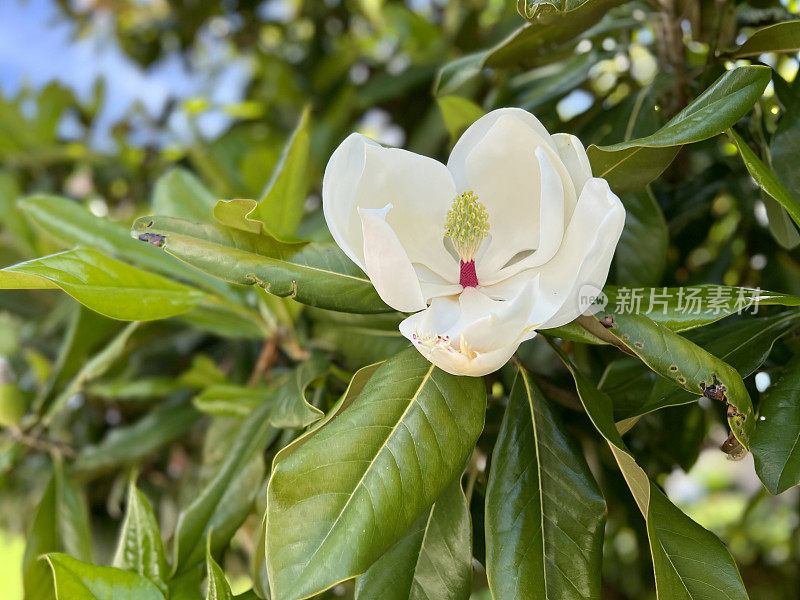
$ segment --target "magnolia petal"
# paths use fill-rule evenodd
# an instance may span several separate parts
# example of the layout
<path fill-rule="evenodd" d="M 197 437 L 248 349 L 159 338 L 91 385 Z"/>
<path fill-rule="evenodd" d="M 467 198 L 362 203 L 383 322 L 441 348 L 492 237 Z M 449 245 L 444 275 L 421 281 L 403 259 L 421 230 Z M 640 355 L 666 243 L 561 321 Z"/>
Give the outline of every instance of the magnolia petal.
<path fill-rule="evenodd" d="M 416 273 L 404 249 L 397 236 L 386 220 L 387 213 L 393 208 L 390 204 L 382 209 L 358 209 L 362 223 L 364 246 L 363 250 L 366 272 L 382 300 L 400 312 L 411 312 L 424 309 L 426 305 Z"/>
<path fill-rule="evenodd" d="M 353 261 L 365 268 L 361 220 L 357 208 L 379 209 L 391 203 L 394 208 L 387 216 L 387 222 L 404 248 L 411 262 L 424 265 L 446 280 L 454 283 L 458 281 L 458 264 L 444 247 L 443 232 L 447 211 L 456 193 L 452 178 L 445 166 L 435 160 L 400 149 L 384 148 L 360 134 L 352 134 L 335 151 L 327 166 L 323 181 L 323 208 L 325 217 L 334 239 Z"/>
<path fill-rule="evenodd" d="M 584 147 L 578 138 L 572 135 L 564 133 L 558 133 L 552 135 L 558 155 L 565 166 L 571 177 L 577 194 L 580 195 L 586 182 L 592 178 L 592 171 L 588 156 Z M 567 221 L 571 217 L 573 206 L 568 207 Z"/>
<path fill-rule="evenodd" d="M 512 356 L 523 339 L 530 336 L 527 321 L 536 299 L 535 281 L 528 281 L 516 297 L 508 301 L 494 301 L 476 288 L 466 288 L 458 297 L 434 298 L 429 308 L 406 319 L 400 324 L 400 330 L 428 360 L 447 372 L 458 375 L 480 376 L 497 370 Z"/>
<path fill-rule="evenodd" d="M 492 285 L 529 268 L 541 266 L 551 259 L 559 249 L 563 240 L 565 223 L 564 218 L 564 210 L 565 196 L 562 178 L 555 168 L 548 152 L 542 147 L 537 147 L 535 154 L 539 167 L 540 181 L 538 230 L 538 246 L 535 251 L 515 262 L 504 266 L 508 261 L 498 264 L 488 256 L 478 264 L 478 272 L 479 280 L 486 285 Z"/>
<path fill-rule="evenodd" d="M 539 323 L 537 327 L 544 328 L 561 326 L 571 321 L 581 314 L 580 292 L 588 285 L 600 290 L 605 283 L 613 255 L 624 225 L 625 211 L 620 199 L 612 192 L 604 179 L 592 178 L 585 185 L 571 221 L 566 230 L 561 248 L 553 259 L 538 269 L 540 276 L 540 294 L 531 317 L 531 323 Z"/>
<path fill-rule="evenodd" d="M 473 123 L 462 135 L 453 148 L 447 163 L 447 167 L 453 175 L 458 190 L 467 190 L 467 158 L 472 151 L 483 139 L 496 122 L 503 117 L 514 117 L 525 127 L 532 131 L 538 141 L 536 145 L 545 144 L 555 150 L 555 145 L 546 129 L 537 118 L 530 113 L 520 108 L 501 108 L 488 113 Z"/>
<path fill-rule="evenodd" d="M 478 277 L 480 281 L 487 273 L 496 273 L 513 257 L 523 251 L 535 249 L 539 242 L 539 218 L 541 175 L 535 149 L 545 143 L 538 135 L 515 117 L 507 115 L 500 117 L 466 157 L 466 181 L 464 188 L 475 192 L 488 211 L 490 224 L 488 246 L 478 264 Z"/>

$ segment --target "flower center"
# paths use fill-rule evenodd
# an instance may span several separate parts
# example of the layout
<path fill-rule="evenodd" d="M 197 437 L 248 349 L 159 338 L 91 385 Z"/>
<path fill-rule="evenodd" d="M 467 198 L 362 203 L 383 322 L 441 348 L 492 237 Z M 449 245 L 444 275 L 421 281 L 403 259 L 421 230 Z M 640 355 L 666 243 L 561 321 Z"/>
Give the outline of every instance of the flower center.
<path fill-rule="evenodd" d="M 445 227 L 445 237 L 451 237 L 453 246 L 460 258 L 460 284 L 465 287 L 476 287 L 478 283 L 474 259 L 484 239 L 488 234 L 489 228 L 489 219 L 488 212 L 483 204 L 478 201 L 478 197 L 471 191 L 466 191 L 455 197 L 451 208 L 448 212 Z"/>

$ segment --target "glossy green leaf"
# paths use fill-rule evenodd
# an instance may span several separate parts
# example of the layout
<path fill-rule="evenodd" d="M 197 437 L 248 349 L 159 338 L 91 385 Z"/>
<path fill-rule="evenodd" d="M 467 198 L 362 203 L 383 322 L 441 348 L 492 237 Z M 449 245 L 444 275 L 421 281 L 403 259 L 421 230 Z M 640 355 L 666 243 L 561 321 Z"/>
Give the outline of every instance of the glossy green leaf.
<path fill-rule="evenodd" d="M 151 203 L 153 213 L 162 216 L 178 217 L 201 222 L 210 220 L 217 198 L 202 183 L 193 173 L 181 168 L 172 168 L 156 180 Z"/>
<path fill-rule="evenodd" d="M 462 490 L 459 476 L 442 494 L 431 508 L 427 511 L 411 526 L 410 530 L 364 573 L 357 581 L 356 600 L 426 600 L 434 598 L 446 598 L 450 600 L 468 600 L 472 583 L 471 526 L 470 517 L 466 499 Z"/>
<path fill-rule="evenodd" d="M 735 130 L 731 129 L 727 132 L 735 144 L 750 174 L 762 190 L 782 206 L 797 225 L 800 226 L 800 203 L 783 185 L 774 174 L 758 157 L 755 153 Z"/>
<path fill-rule="evenodd" d="M 800 326 L 800 311 L 761 318 L 753 318 L 707 329 L 696 330 L 689 334 L 690 340 L 735 369 L 744 377 L 751 375 L 767 358 L 776 340 Z M 615 419 L 630 419 L 669 406 L 675 406 L 697 401 L 698 397 L 670 380 L 651 377 L 652 372 L 644 365 L 635 361 L 607 369 L 600 387 L 614 399 Z"/>
<path fill-rule="evenodd" d="M 399 331 L 399 324 L 404 317 L 396 312 L 382 315 L 357 315 L 316 310 L 308 311 L 314 323 L 312 331 L 315 338 L 319 340 L 322 346 L 342 356 L 349 367 L 354 368 L 388 359 L 411 344 Z"/>
<path fill-rule="evenodd" d="M 784 110 L 770 145 L 771 165 L 774 172 L 777 177 L 795 199 L 800 198 L 800 169 L 797 169 L 797 156 L 800 151 L 800 83 L 800 79 L 796 79 L 791 85 L 776 75 L 774 81 L 776 94 L 783 105 Z"/>
<path fill-rule="evenodd" d="M 633 313 L 640 314 L 674 331 L 683 331 L 713 323 L 721 319 L 738 313 L 747 314 L 755 312 L 759 306 L 800 306 L 800 297 L 751 288 L 710 285 L 695 285 L 682 288 L 661 288 L 606 286 L 603 291 L 608 300 L 605 310 L 614 316 Z"/>
<path fill-rule="evenodd" d="M 233 596 L 230 587 L 223 571 L 212 557 L 209 544 L 206 553 L 206 571 L 207 585 L 205 598 L 208 600 L 232 600 Z"/>
<path fill-rule="evenodd" d="M 637 190 L 658 177 L 670 163 L 682 145 L 708 139 L 728 129 L 748 112 L 759 98 L 770 80 L 771 69 L 765 66 L 754 65 L 735 68 L 727 72 L 658 131 L 651 135 L 608 146 L 590 146 L 587 150 L 595 176 L 607 179 L 613 190 L 619 194 Z"/>
<path fill-rule="evenodd" d="M 213 210 L 214 217 L 220 224 L 247 232 L 258 234 L 262 233 L 263 225 L 260 221 L 249 220 L 248 215 L 257 207 L 258 201 L 251 199 L 232 199 L 228 200 L 219 200 L 216 204 Z"/>
<path fill-rule="evenodd" d="M 309 116 L 309 108 L 305 107 L 297 126 L 286 145 L 282 154 L 273 172 L 272 177 L 258 203 L 247 216 L 247 220 L 260 222 L 266 233 L 282 241 L 291 241 L 297 239 L 295 234 L 303 216 L 308 187 L 308 167 L 310 147 Z"/>
<path fill-rule="evenodd" d="M 133 464 L 152 454 L 187 433 L 197 422 L 201 416 L 192 405 L 182 400 L 177 400 L 162 405 L 147 414 L 133 424 L 114 428 L 97 444 L 85 446 L 75 462 L 74 467 L 76 471 L 86 474 L 97 474 L 129 464 Z"/>
<path fill-rule="evenodd" d="M 310 384 L 324 376 L 329 369 L 330 365 L 321 355 L 314 355 L 309 359 L 303 362 L 290 373 L 286 381 L 280 385 L 271 404 L 269 419 L 273 426 L 277 428 L 303 428 L 323 417 L 324 413 L 307 402 L 306 391 Z"/>
<path fill-rule="evenodd" d="M 163 592 L 167 592 L 166 581 L 169 575 L 159 527 L 153 510 L 147 498 L 136 486 L 132 480 L 129 487 L 126 513 L 119 536 L 117 549 L 113 562 L 114 567 L 133 571 L 149 579 Z"/>
<path fill-rule="evenodd" d="M 436 99 L 452 143 L 454 143 L 469 126 L 485 114 L 485 111 L 471 100 L 458 96 L 451 95 L 447 96 L 441 96 Z"/>
<path fill-rule="evenodd" d="M 626 210 L 625 225 L 614 255 L 615 282 L 620 285 L 639 286 L 654 286 L 660 282 L 666 265 L 669 236 L 665 219 L 659 206 L 649 189 L 644 189 L 636 193 L 623 196 L 622 201 Z"/>
<path fill-rule="evenodd" d="M 541 0 L 534 2 L 522 0 L 517 3 L 519 13 L 530 22 L 518 30 L 494 48 L 490 50 L 485 60 L 485 65 L 491 67 L 504 67 L 533 62 L 535 57 L 552 52 L 553 47 L 568 42 L 597 24 L 608 11 L 616 6 L 623 4 L 625 0 L 586 0 L 575 2 L 564 0 Z"/>
<path fill-rule="evenodd" d="M 220 226 L 205 225 L 172 218 L 146 217 L 137 220 L 133 226 L 137 233 L 148 232 L 165 236 L 163 249 L 197 268 L 226 281 L 243 285 L 257 284 L 276 296 L 290 296 L 299 302 L 333 310 L 362 313 L 391 312 L 390 308 L 383 303 L 369 280 L 351 260 L 333 243 L 284 244 L 269 237 Z"/>
<path fill-rule="evenodd" d="M 752 403 L 741 376 L 733 367 L 687 339 L 642 315 L 634 314 L 615 315 L 615 326 L 608 330 L 629 350 L 641 359 L 650 369 L 689 392 L 699 396 L 703 394 L 705 387 L 717 382 L 727 387 L 726 400 L 739 414 L 728 419 L 731 430 L 742 445 L 747 449 L 755 427 L 755 417 Z"/>
<path fill-rule="evenodd" d="M 77 487 L 64 472 L 60 461 L 55 461 L 53 475 L 35 512 L 32 524 L 27 536 L 25 551 L 22 564 L 23 582 L 26 600 L 53 600 L 53 580 L 46 563 L 40 559 L 41 555 L 50 552 L 65 552 L 83 560 L 91 561 L 91 544 L 88 512 L 83 499 Z"/>
<path fill-rule="evenodd" d="M 127 321 L 164 319 L 185 312 L 205 299 L 207 294 L 201 291 L 108 257 L 89 248 L 79 248 L 17 264 L 0 270 L 0 289 L 9 286 L 17 290 L 21 286 L 37 289 L 57 286 L 88 308 L 108 317 Z M 40 284 L 37 280 L 49 282 Z"/>
<path fill-rule="evenodd" d="M 795 357 L 783 370 L 781 377 L 766 393 L 759 404 L 760 419 L 757 423 L 751 447 L 754 457 L 756 472 L 771 494 L 779 494 L 800 483 L 800 358 Z"/>
<path fill-rule="evenodd" d="M 65 554 L 52 553 L 45 556 L 52 570 L 56 593 L 55 600 L 164 600 L 165 597 L 155 584 L 146 578 L 136 573 L 111 567 L 101 567 L 83 562 Z"/>
<path fill-rule="evenodd" d="M 407 349 L 383 364 L 371 377 L 352 403 L 276 463 L 268 486 L 266 552 L 271 589 L 276 600 L 298 600 L 362 573 L 405 533 L 462 470 L 483 427 L 486 397 L 482 379 L 452 376 L 436 369 L 414 349 Z"/>
<path fill-rule="evenodd" d="M 514 382 L 496 446 L 493 453 L 486 496 L 486 570 L 493 598 L 497 600 L 537 598 L 558 599 L 599 599 L 603 537 L 606 512 L 605 502 L 576 441 L 567 430 L 550 402 L 535 385 L 524 370 L 520 370 Z"/>
<path fill-rule="evenodd" d="M 739 58 L 752 57 L 767 53 L 792 53 L 800 51 L 800 20 L 788 20 L 757 29 L 743 44 L 727 52 L 733 58 Z"/>
<path fill-rule="evenodd" d="M 270 423 L 268 416 L 272 407 L 268 402 L 256 408 L 242 423 L 235 435 L 234 442 L 215 474 L 199 492 L 194 500 L 180 514 L 176 528 L 174 550 L 174 571 L 182 573 L 203 561 L 204 555 L 203 540 L 211 533 L 211 551 L 215 552 L 226 546 L 232 536 L 250 512 L 257 492 L 264 476 L 263 450 L 276 438 L 277 431 Z"/>
<path fill-rule="evenodd" d="M 486 52 L 482 51 L 463 56 L 447 63 L 438 71 L 434 85 L 434 91 L 437 96 L 452 95 L 479 76 L 482 70 Z"/>
<path fill-rule="evenodd" d="M 204 289 L 230 296 L 230 292 L 225 285 L 191 268 L 172 257 L 166 255 L 153 245 L 131 238 L 129 228 L 94 215 L 74 201 L 56 196 L 36 195 L 23 198 L 18 203 L 28 220 L 67 246 L 84 246 L 102 253 L 107 256 L 117 257 L 136 266 L 168 275 L 200 285 Z"/>
<path fill-rule="evenodd" d="M 731 600 L 747 600 L 748 596 L 733 558 L 728 550 L 716 536 L 696 523 L 671 503 L 661 490 L 650 480 L 626 447 L 614 424 L 611 399 L 576 368 L 559 347 L 551 344 L 572 374 L 583 406 L 594 425 L 607 441 L 636 502 L 645 519 L 653 564 L 658 600 L 717 600 L 724 598 Z"/>

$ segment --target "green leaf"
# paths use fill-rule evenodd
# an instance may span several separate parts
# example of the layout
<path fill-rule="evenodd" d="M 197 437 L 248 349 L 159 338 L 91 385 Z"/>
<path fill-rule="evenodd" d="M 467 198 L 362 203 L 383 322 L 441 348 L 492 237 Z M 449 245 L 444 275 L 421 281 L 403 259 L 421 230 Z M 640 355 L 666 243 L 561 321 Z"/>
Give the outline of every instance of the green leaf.
<path fill-rule="evenodd" d="M 111 567 L 101 567 L 86 563 L 61 553 L 49 553 L 46 558 L 52 570 L 56 591 L 55 600 L 165 600 L 164 596 L 155 584 L 139 574 Z"/>
<path fill-rule="evenodd" d="M 749 319 L 713 328 L 698 330 L 691 333 L 691 341 L 734 368 L 744 377 L 750 376 L 766 359 L 775 341 L 797 327 L 800 320 L 800 312 L 778 314 L 770 317 Z M 609 368 L 603 378 L 602 389 L 614 398 L 615 419 L 624 419 L 639 416 L 662 408 L 695 402 L 698 398 L 694 393 L 688 392 L 677 384 L 662 378 L 653 379 L 648 368 L 640 363 L 636 364 L 628 363 L 615 373 Z"/>
<path fill-rule="evenodd" d="M 469 99 L 453 95 L 448 96 L 441 96 L 436 99 L 452 143 L 454 143 L 469 126 L 485 114 L 485 111 L 479 106 Z"/>
<path fill-rule="evenodd" d="M 792 20 L 773 24 L 758 29 L 741 45 L 730 50 L 726 53 L 735 59 L 756 56 L 767 53 L 791 53 L 800 51 L 800 20 Z"/>
<path fill-rule="evenodd" d="M 483 427 L 486 397 L 484 384 L 480 378 L 456 377 L 436 369 L 414 349 L 405 350 L 382 365 L 372 376 L 352 403 L 276 463 L 268 486 L 266 552 L 271 587 L 275 600 L 299 600 L 362 573 L 404 534 L 461 471 Z"/>
<path fill-rule="evenodd" d="M 426 600 L 434 598 L 453 600 L 468 600 L 470 593 L 472 578 L 472 529 L 467 501 L 462 490 L 459 477 L 448 487 L 436 501 L 412 526 L 408 532 L 358 578 L 355 599 L 408 600 Z"/>
<path fill-rule="evenodd" d="M 217 198 L 202 183 L 195 175 L 182 168 L 173 168 L 156 180 L 151 203 L 153 213 L 162 216 L 178 217 L 201 222 L 210 220 Z"/>
<path fill-rule="evenodd" d="M 225 285 L 183 264 L 172 257 L 166 255 L 153 245 L 131 238 L 129 229 L 124 226 L 93 215 L 86 209 L 75 202 L 62 197 L 43 195 L 35 195 L 18 200 L 18 205 L 31 222 L 67 246 L 85 246 L 109 256 L 118 257 L 125 261 L 145 269 L 155 271 L 197 284 L 205 289 L 230 297 L 230 292 Z"/>
<path fill-rule="evenodd" d="M 165 236 L 163 249 L 197 268 L 226 281 L 243 285 L 257 284 L 276 296 L 290 296 L 302 303 L 342 312 L 372 313 L 389 312 L 393 310 L 382 302 L 370 281 L 334 243 L 284 244 L 269 237 L 218 226 L 199 224 L 177 219 L 145 216 L 134 223 L 136 233 L 148 232 Z"/>
<path fill-rule="evenodd" d="M 614 316 L 615 326 L 607 330 L 657 374 L 678 385 L 686 391 L 698 396 L 702 396 L 706 387 L 718 382 L 727 387 L 725 396 L 728 403 L 735 408 L 738 415 L 727 418 L 729 425 L 736 438 L 745 448 L 749 448 L 749 441 L 754 431 L 755 421 L 753 405 L 739 373 L 727 363 L 674 332 L 642 315 L 634 314 L 619 315 Z M 604 313 L 598 315 L 601 319 Z"/>
<path fill-rule="evenodd" d="M 486 496 L 486 570 L 493 597 L 497 600 L 537 598 L 599 599 L 603 537 L 606 512 L 605 502 L 576 441 L 566 429 L 550 402 L 532 382 L 525 370 L 520 370 L 513 384 L 497 444 L 493 452 Z"/>
<path fill-rule="evenodd" d="M 88 308 L 110 318 L 129 321 L 164 319 L 184 312 L 203 301 L 208 295 L 201 291 L 107 257 L 92 249 L 80 248 L 31 260 L 0 270 L 0 288 L 17 288 L 30 286 L 33 290 L 57 286 Z"/>
<path fill-rule="evenodd" d="M 175 558 L 173 568 L 176 573 L 182 573 L 201 562 L 204 558 L 202 542 L 211 532 L 211 551 L 215 552 L 227 546 L 232 536 L 250 512 L 257 492 L 264 476 L 263 452 L 276 437 L 277 431 L 271 424 L 268 417 L 272 407 L 268 402 L 259 406 L 244 420 L 235 436 L 235 441 L 213 477 L 199 492 L 193 502 L 181 512 L 176 528 L 174 550 Z"/>
<path fill-rule="evenodd" d="M 438 71 L 434 84 L 434 93 L 438 96 L 450 95 L 455 93 L 466 84 L 479 76 L 482 70 L 486 52 L 482 51 L 463 56 L 447 63 Z"/>
<path fill-rule="evenodd" d="M 795 224 L 800 225 L 800 204 L 784 186 L 773 173 L 759 158 L 735 130 L 729 128 L 728 133 L 734 142 L 750 174 L 762 190 L 780 204 L 791 217 Z"/>
<path fill-rule="evenodd" d="M 303 217 L 308 187 L 308 168 L 310 145 L 310 136 L 308 124 L 309 116 L 309 106 L 305 107 L 295 130 L 288 141 L 263 194 L 257 205 L 247 216 L 247 220 L 261 222 L 265 232 L 281 241 L 295 241 L 297 229 Z"/>
<path fill-rule="evenodd" d="M 263 223 L 253 220 L 249 220 L 248 216 L 257 206 L 257 201 L 252 199 L 232 199 L 230 200 L 219 200 L 216 204 L 213 210 L 214 217 L 220 224 L 242 230 L 250 233 L 261 234 L 263 227 Z"/>
<path fill-rule="evenodd" d="M 696 523 L 671 503 L 661 490 L 650 480 L 626 447 L 614 424 L 611 399 L 576 368 L 559 347 L 550 343 L 574 378 L 579 396 L 588 415 L 597 429 L 607 441 L 636 502 L 645 519 L 653 564 L 658 600 L 717 600 L 722 597 L 731 600 L 747 600 L 748 596 L 733 558 L 728 550 L 716 536 Z"/>
<path fill-rule="evenodd" d="M 119 536 L 117 549 L 113 562 L 114 567 L 133 571 L 147 578 L 155 584 L 163 593 L 167 593 L 166 581 L 169 575 L 159 527 L 151 506 L 144 494 L 136 488 L 135 480 L 129 483 L 127 510 Z"/>
<path fill-rule="evenodd" d="M 153 410 L 131 425 L 113 428 L 98 444 L 85 446 L 75 462 L 74 467 L 76 471 L 85 474 L 99 474 L 124 465 L 136 463 L 186 434 L 197 422 L 201 415 L 186 400 L 180 399 L 165 404 Z"/>
<path fill-rule="evenodd" d="M 774 76 L 774 81 L 776 93 L 784 106 L 784 110 L 770 145 L 771 166 L 777 177 L 795 199 L 800 198 L 800 169 L 797 169 L 797 157 L 800 152 L 800 86 L 797 77 L 791 86 L 778 76 Z"/>
<path fill-rule="evenodd" d="M 800 358 L 796 357 L 783 368 L 782 376 L 767 392 L 759 404 L 760 418 L 757 424 L 751 447 L 754 457 L 756 472 L 771 494 L 779 494 L 800 483 L 800 405 L 797 400 L 800 392 Z"/>
<path fill-rule="evenodd" d="M 669 236 L 665 219 L 659 206 L 649 189 L 644 189 L 636 193 L 623 196 L 622 201 L 626 210 L 625 225 L 614 256 L 614 266 L 616 270 L 614 281 L 619 285 L 650 286 L 657 285 L 661 280 L 666 265 Z"/>
<path fill-rule="evenodd" d="M 352 368 L 385 360 L 409 346 L 410 342 L 401 334 L 398 327 L 404 316 L 397 313 L 391 313 L 379 315 L 356 315 L 315 309 L 308 312 L 313 321 L 313 335 L 323 347 L 343 356 L 346 364 Z"/>
<path fill-rule="evenodd" d="M 25 596 L 26 600 L 51 600 L 53 596 L 53 580 L 46 563 L 40 560 L 41 555 L 50 552 L 64 551 L 83 560 L 91 560 L 91 544 L 88 511 L 77 487 L 64 472 L 60 461 L 56 459 L 52 477 L 36 510 L 31 527 L 27 535 L 22 567 Z"/>
<path fill-rule="evenodd" d="M 206 553 L 206 569 L 207 583 L 206 600 L 233 600 L 233 595 L 224 573 L 220 566 L 216 563 L 212 557 L 210 549 L 210 539 L 209 537 Z"/>
<path fill-rule="evenodd" d="M 206 388 L 192 400 L 196 409 L 204 413 L 216 416 L 244 417 L 251 413 L 256 407 L 268 401 L 270 395 L 274 394 L 274 389 L 261 387 L 250 387 L 232 384 L 217 384 Z"/>
<path fill-rule="evenodd" d="M 13 236 L 14 242 L 25 257 L 35 255 L 35 238 L 22 212 L 16 204 L 17 198 L 21 195 L 21 191 L 15 179 L 8 173 L 0 171 L 0 225 L 4 231 Z"/>
<path fill-rule="evenodd" d="M 329 370 L 330 365 L 321 355 L 315 354 L 310 359 L 303 362 L 290 373 L 286 381 L 279 387 L 271 405 L 269 420 L 275 428 L 303 428 L 323 417 L 324 413 L 307 402 L 306 391 L 310 384 L 324 376 Z"/>
<path fill-rule="evenodd" d="M 708 139 L 728 129 L 748 112 L 759 98 L 770 80 L 771 71 L 769 67 L 756 65 L 735 68 L 727 72 L 665 125 L 652 135 L 608 146 L 591 145 L 587 151 L 595 176 L 607 179 L 612 189 L 619 194 L 638 190 L 659 176 L 671 162 L 682 145 Z"/>
<path fill-rule="evenodd" d="M 605 311 L 616 316 L 633 312 L 640 314 L 674 331 L 682 331 L 708 325 L 733 314 L 753 312 L 760 306 L 800 306 L 800 297 L 753 288 L 736 287 L 712 285 L 695 285 L 682 288 L 655 288 L 606 286 L 603 291 L 608 300 Z"/>
<path fill-rule="evenodd" d="M 586 0 L 575 2 L 567 0 L 540 0 L 533 2 L 522 0 L 517 3 L 519 12 L 529 22 L 487 53 L 484 65 L 490 67 L 506 67 L 518 64 L 528 65 L 535 61 L 535 57 L 546 56 L 557 45 L 566 43 L 597 24 L 609 10 L 625 2 L 625 0 Z"/>

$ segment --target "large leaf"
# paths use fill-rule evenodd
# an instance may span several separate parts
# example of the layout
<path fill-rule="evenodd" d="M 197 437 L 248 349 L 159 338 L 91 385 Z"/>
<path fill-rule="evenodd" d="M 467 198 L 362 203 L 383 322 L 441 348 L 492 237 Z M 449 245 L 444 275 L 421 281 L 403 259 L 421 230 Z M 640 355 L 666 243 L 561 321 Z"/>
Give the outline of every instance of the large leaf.
<path fill-rule="evenodd" d="M 800 483 L 800 357 L 796 357 L 786 365 L 779 381 L 769 389 L 759 405 L 760 418 L 757 424 L 751 447 L 754 457 L 756 471 L 763 483 L 772 494 L 778 494 Z"/>
<path fill-rule="evenodd" d="M 774 79 L 776 95 L 784 106 L 784 112 L 779 122 L 770 146 L 771 164 L 775 174 L 782 183 L 795 199 L 800 198 L 800 169 L 797 169 L 797 156 L 800 151 L 800 79 L 796 78 L 791 85 L 785 82 L 782 78 L 775 76 Z"/>
<path fill-rule="evenodd" d="M 615 282 L 621 285 L 650 286 L 659 284 L 666 264 L 669 236 L 665 219 L 659 206 L 649 189 L 645 189 L 636 193 L 623 196 L 622 201 L 626 210 L 625 225 L 614 256 Z"/>
<path fill-rule="evenodd" d="M 734 368 L 744 377 L 753 373 L 767 358 L 775 341 L 797 327 L 800 322 L 800 312 L 778 314 L 770 317 L 750 319 L 708 329 L 698 330 L 691 333 L 691 341 Z M 622 419 L 634 417 L 663 408 L 697 401 L 698 396 L 687 391 L 675 382 L 661 378 L 647 377 L 652 374 L 646 366 L 637 361 L 632 364 L 618 365 L 616 369 L 609 368 L 603 378 L 602 388 L 614 399 L 615 418 Z"/>
<path fill-rule="evenodd" d="M 131 481 L 128 487 L 128 505 L 117 545 L 117 551 L 114 557 L 114 567 L 134 571 L 155 583 L 162 592 L 167 593 L 166 580 L 170 577 L 164 552 L 164 546 L 161 542 L 161 532 L 158 527 L 158 522 L 151 506 L 144 494 L 137 489 L 135 481 Z"/>
<path fill-rule="evenodd" d="M 616 193 L 624 193 L 637 190 L 658 177 L 670 163 L 682 145 L 708 139 L 728 129 L 749 111 L 761 95 L 770 80 L 770 67 L 754 65 L 735 68 L 727 72 L 664 126 L 652 135 L 608 146 L 590 146 L 587 150 L 594 174 L 607 180 Z"/>
<path fill-rule="evenodd" d="M 607 441 L 636 502 L 645 519 L 653 564 L 658 600 L 747 600 L 748 596 L 733 558 L 728 550 L 716 536 L 696 523 L 671 503 L 661 490 L 650 480 L 626 447 L 614 424 L 611 399 L 576 368 L 559 347 L 551 344 L 572 374 L 583 406 L 594 425 Z"/>
<path fill-rule="evenodd" d="M 153 213 L 162 216 L 178 217 L 202 222 L 210 220 L 212 216 L 212 211 L 217 199 L 192 173 L 181 168 L 173 168 L 158 178 L 155 184 L 151 201 Z"/>
<path fill-rule="evenodd" d="M 83 562 L 65 554 L 53 553 L 45 555 L 52 570 L 56 593 L 55 600 L 164 600 L 165 597 L 155 584 L 137 573 L 111 567 L 101 567 Z"/>
<path fill-rule="evenodd" d="M 731 129 L 727 132 L 735 144 L 750 174 L 762 190 L 781 205 L 791 217 L 795 224 L 800 225 L 800 203 L 782 184 L 769 167 L 763 163 L 755 153 L 735 130 Z"/>
<path fill-rule="evenodd" d="M 203 540 L 210 535 L 211 552 L 215 552 L 226 546 L 233 534 L 250 512 L 257 492 L 264 476 L 264 465 L 263 454 L 266 448 L 276 437 L 277 431 L 271 424 L 268 417 L 272 407 L 270 403 L 264 403 L 256 408 L 242 423 L 236 434 L 233 444 L 213 477 L 199 492 L 195 499 L 180 514 L 176 528 L 174 547 L 174 561 L 173 568 L 175 572 L 184 572 L 200 563 L 204 558 Z"/>
<path fill-rule="evenodd" d="M 303 217 L 309 179 L 308 168 L 310 146 L 309 117 L 309 108 L 305 107 L 295 130 L 288 141 L 263 194 L 258 203 L 247 216 L 248 220 L 261 223 L 265 232 L 279 240 L 288 241 L 296 239 L 296 231 Z"/>
<path fill-rule="evenodd" d="M 567 431 L 550 402 L 532 382 L 525 370 L 520 370 L 513 385 L 498 441 L 493 453 L 486 497 L 486 570 L 493 598 L 497 600 L 537 598 L 546 599 L 599 599 L 603 537 L 606 509 L 605 502 L 577 443 Z"/>
<path fill-rule="evenodd" d="M 726 387 L 725 399 L 735 410 L 736 414 L 729 416 L 728 422 L 738 441 L 747 449 L 755 427 L 755 417 L 752 403 L 741 376 L 733 367 L 687 339 L 642 315 L 635 314 L 615 315 L 615 326 L 607 330 L 614 336 L 631 352 L 636 355 L 655 372 L 687 391 L 698 396 L 703 395 L 706 388 L 719 383 Z"/>
<path fill-rule="evenodd" d="M 756 30 L 744 43 L 737 47 L 727 52 L 733 58 L 742 58 L 756 56 L 767 53 L 792 53 L 800 51 L 800 20 L 793 20 L 773 24 Z"/>
<path fill-rule="evenodd" d="M 735 314 L 756 312 L 759 306 L 800 306 L 800 297 L 753 288 L 736 287 L 712 285 L 696 285 L 680 288 L 661 288 L 606 286 L 603 291 L 608 300 L 606 311 L 616 316 L 633 313 L 640 314 L 674 331 L 683 331 L 713 323 L 721 319 Z"/>
<path fill-rule="evenodd" d="M 442 494 L 431 508 L 418 519 L 404 537 L 397 542 L 358 579 L 356 594 L 357 600 L 426 600 L 438 598 L 453 600 L 466 600 L 470 594 L 472 574 L 472 531 L 468 506 L 458 477 Z"/>
<path fill-rule="evenodd" d="M 310 310 L 309 315 L 313 321 L 313 334 L 323 347 L 343 356 L 348 366 L 355 368 L 387 359 L 411 344 L 401 333 L 398 326 L 404 316 L 397 313 L 392 313 L 377 315 L 358 315 L 318 310 Z"/>
<path fill-rule="evenodd" d="M 553 47 L 568 42 L 597 24 L 610 9 L 624 3 L 626 0 L 586 0 L 574 2 L 567 0 L 519 0 L 517 9 L 529 22 L 494 48 L 489 51 L 485 59 L 485 65 L 491 67 L 511 66 L 517 64 L 528 64 L 534 61 L 535 57 L 552 52 Z"/>
<path fill-rule="evenodd" d="M 91 560 L 91 544 L 88 512 L 78 489 L 69 477 L 64 474 L 60 461 L 55 461 L 53 475 L 36 510 L 31 528 L 28 533 L 22 567 L 25 596 L 26 600 L 53 600 L 53 580 L 46 563 L 39 559 L 41 555 L 50 552 L 66 552 L 73 556 L 87 561 Z"/>
<path fill-rule="evenodd" d="M 405 350 L 382 365 L 371 377 L 359 395 L 349 405 L 276 463 L 268 487 L 266 549 L 269 578 L 275 600 L 299 600 L 363 572 L 405 533 L 462 470 L 483 427 L 486 397 L 482 379 L 452 376 L 437 369 L 413 349 Z"/>
<path fill-rule="evenodd" d="M 185 312 L 205 300 L 207 293 L 108 257 L 92 249 L 80 248 L 20 263 L 0 270 L 0 288 L 29 288 L 36 289 L 58 287 L 89 308 L 108 317 L 127 321 L 164 319 Z"/>
<path fill-rule="evenodd" d="M 67 246 L 83 246 L 91 248 L 109 256 L 118 257 L 137 266 L 173 276 L 199 285 L 205 289 L 230 297 L 230 292 L 224 284 L 208 276 L 188 267 L 172 257 L 166 255 L 153 245 L 131 238 L 129 229 L 124 226 L 96 216 L 75 202 L 62 197 L 41 195 L 22 198 L 18 203 L 20 207 L 30 221 Z"/>
<path fill-rule="evenodd" d="M 266 236 L 220 226 L 198 224 L 178 219 L 154 217 L 144 217 L 135 221 L 134 228 L 137 233 L 149 232 L 164 237 L 163 247 L 166 251 L 197 268 L 226 281 L 244 285 L 257 284 L 274 295 L 289 296 L 302 303 L 338 311 L 371 313 L 392 311 L 383 303 L 369 280 L 351 260 L 333 243 L 285 244 Z"/>

